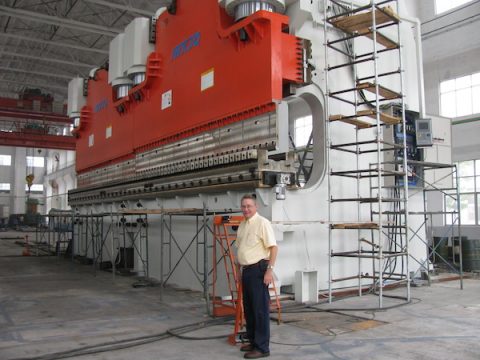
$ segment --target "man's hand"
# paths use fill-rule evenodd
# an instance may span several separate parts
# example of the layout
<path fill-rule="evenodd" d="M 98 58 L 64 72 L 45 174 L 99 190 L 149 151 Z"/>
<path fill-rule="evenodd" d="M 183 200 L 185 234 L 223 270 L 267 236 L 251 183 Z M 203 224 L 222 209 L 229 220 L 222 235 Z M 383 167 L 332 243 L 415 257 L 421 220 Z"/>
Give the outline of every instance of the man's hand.
<path fill-rule="evenodd" d="M 264 275 L 264 283 L 267 287 L 268 286 L 273 283 L 274 278 L 273 277 L 273 270 L 271 269 L 267 269 Z"/>

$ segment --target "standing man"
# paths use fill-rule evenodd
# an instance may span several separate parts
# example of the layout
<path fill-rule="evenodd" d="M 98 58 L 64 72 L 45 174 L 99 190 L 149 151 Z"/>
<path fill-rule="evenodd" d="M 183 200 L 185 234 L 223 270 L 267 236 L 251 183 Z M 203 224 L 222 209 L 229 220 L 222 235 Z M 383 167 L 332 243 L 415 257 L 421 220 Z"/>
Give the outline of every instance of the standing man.
<path fill-rule="evenodd" d="M 268 287 L 273 281 L 273 271 L 277 255 L 278 249 L 271 224 L 268 220 L 257 213 L 256 198 L 252 195 L 244 195 L 241 200 L 241 208 L 245 219 L 240 225 L 237 233 L 238 261 L 242 268 L 243 303 L 247 334 L 250 344 L 242 346 L 240 350 L 246 352 L 244 359 L 255 359 L 269 356 L 270 322 L 270 314 L 269 310 L 270 298 Z"/>

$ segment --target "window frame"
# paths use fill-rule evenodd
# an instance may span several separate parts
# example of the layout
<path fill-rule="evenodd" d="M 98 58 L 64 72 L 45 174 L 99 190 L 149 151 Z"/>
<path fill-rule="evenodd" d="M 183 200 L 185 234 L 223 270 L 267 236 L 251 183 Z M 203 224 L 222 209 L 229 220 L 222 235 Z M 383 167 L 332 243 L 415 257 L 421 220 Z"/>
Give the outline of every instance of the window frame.
<path fill-rule="evenodd" d="M 448 8 L 440 12 L 438 10 L 438 2 L 442 0 L 435 0 L 434 3 L 434 8 L 435 16 L 442 15 L 440 14 L 445 14 L 453 10 L 471 2 L 473 2 L 473 0 L 468 0 L 461 3 Z M 451 0 L 450 3 L 451 5 Z"/>
<path fill-rule="evenodd" d="M 31 189 L 30 187 L 30 192 L 35 193 L 43 193 L 44 191 L 44 185 L 42 184 L 32 184 Z M 40 186 L 43 188 L 40 190 L 35 190 L 36 186 L 37 187 Z M 25 190 L 28 191 L 28 186 L 29 185 L 25 184 Z"/>
<path fill-rule="evenodd" d="M 302 117 L 296 118 L 293 125 L 294 131 L 294 136 L 295 146 L 297 149 L 304 148 L 308 145 L 309 138 L 313 130 L 313 115 L 307 115 Z M 298 141 L 300 137 L 299 130 L 302 130 L 304 136 L 302 138 L 302 142 Z M 301 121 L 304 123 L 300 126 L 296 126 Z"/>
<path fill-rule="evenodd" d="M 474 222 L 467 224 L 462 220 L 461 226 L 480 226 L 480 159 L 471 159 L 457 162 L 455 163 L 457 168 L 459 185 L 456 182 L 456 178 L 454 178 L 454 187 L 458 185 L 458 194 L 460 198 L 456 200 L 462 202 L 462 197 L 473 196 L 473 208 L 474 212 L 473 217 Z M 465 191 L 460 191 L 461 183 L 461 179 L 469 179 L 473 177 L 473 188 Z M 463 176 L 460 172 L 461 165 L 469 162 L 473 163 L 473 174 L 467 174 Z M 452 196 L 456 197 L 456 193 L 452 193 L 450 194 L 444 194 L 444 208 L 445 212 L 452 211 L 457 211 L 457 208 L 451 208 L 447 206 L 450 197 Z M 452 214 L 445 214 L 444 221 L 445 225 L 452 225 Z M 460 208 L 460 216 L 462 212 L 462 208 Z M 465 218 L 461 216 L 461 219 Z"/>
<path fill-rule="evenodd" d="M 480 114 L 480 111 L 474 111 L 476 106 L 478 107 L 474 101 L 474 97 L 475 91 L 480 91 L 480 83 L 476 84 L 474 82 L 474 77 L 480 78 L 480 71 L 478 71 L 473 73 L 441 81 L 438 86 L 439 104 L 439 114 L 444 117 L 458 119 L 469 118 Z M 470 112 L 468 113 L 458 115 L 458 92 L 468 91 L 470 96 L 470 104 L 469 102 Z M 444 111 L 445 101 L 445 97 L 449 95 L 453 96 L 453 100 L 454 110 L 454 114 L 446 113 Z M 469 78 L 469 85 L 462 87 L 457 87 L 457 81 L 460 81 L 465 78 Z M 443 84 L 454 81 L 453 89 L 449 90 L 442 90 L 442 86 L 443 87 L 447 86 Z"/>
<path fill-rule="evenodd" d="M 9 164 L 3 164 L 3 162 L 4 161 L 0 160 L 0 166 L 11 166 L 11 164 L 12 156 L 7 154 L 0 154 L 0 159 L 6 159 L 4 160 L 8 159 L 8 161 L 5 161 Z"/>
<path fill-rule="evenodd" d="M 10 192 L 11 190 L 11 184 L 9 183 L 0 183 L 0 192 Z M 5 186 L 5 189 L 4 186 L 5 185 L 8 185 L 8 189 L 7 190 L 7 186 Z"/>
<path fill-rule="evenodd" d="M 27 167 L 38 168 L 45 168 L 45 157 L 33 156 L 26 156 L 26 165 Z M 43 161 L 43 165 L 35 164 L 36 159 L 40 159 L 40 157 Z"/>

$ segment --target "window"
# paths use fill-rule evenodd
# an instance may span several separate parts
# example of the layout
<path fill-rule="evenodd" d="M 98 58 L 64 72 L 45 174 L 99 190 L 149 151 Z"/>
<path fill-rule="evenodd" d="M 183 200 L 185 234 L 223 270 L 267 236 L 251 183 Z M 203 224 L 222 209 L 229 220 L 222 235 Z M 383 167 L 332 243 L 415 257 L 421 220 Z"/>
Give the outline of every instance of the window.
<path fill-rule="evenodd" d="M 0 191 L 10 191 L 10 183 L 0 183 Z"/>
<path fill-rule="evenodd" d="M 0 155 L 0 165 L 7 166 L 11 166 L 11 156 L 9 155 Z"/>
<path fill-rule="evenodd" d="M 298 147 L 302 147 L 307 145 L 312 131 L 312 117 L 310 114 L 309 116 L 301 117 L 295 120 L 295 132 L 294 130 L 295 138 L 295 145 L 298 149 Z"/>
<path fill-rule="evenodd" d="M 450 80 L 441 82 L 440 87 L 440 115 L 447 117 L 460 117 L 480 113 L 480 103 L 478 100 L 480 97 L 480 72 L 477 73 Z"/>
<path fill-rule="evenodd" d="M 449 11 L 450 10 L 472 1 L 473 0 L 435 0 L 435 10 L 436 14 L 438 14 Z"/>
<path fill-rule="evenodd" d="M 32 184 L 31 188 L 30 189 L 31 192 L 43 192 L 44 189 L 43 184 Z M 28 191 L 28 185 L 25 185 L 25 190 Z"/>
<path fill-rule="evenodd" d="M 27 167 L 44 167 L 44 157 L 40 157 L 28 156 L 26 158 Z"/>
<path fill-rule="evenodd" d="M 460 197 L 460 205 L 461 225 L 480 225 L 480 160 L 470 160 L 457 163 L 458 177 L 459 182 L 458 186 Z M 445 196 L 445 205 L 446 211 L 453 212 L 457 211 L 455 197 L 457 195 L 453 194 Z M 457 215 L 446 214 L 446 224 L 450 225 L 452 222 L 456 223 L 455 219 Z"/>
<path fill-rule="evenodd" d="M 476 218 L 477 224 L 480 224 L 480 194 L 477 194 L 477 200 L 476 198 L 477 204 L 477 220 Z"/>

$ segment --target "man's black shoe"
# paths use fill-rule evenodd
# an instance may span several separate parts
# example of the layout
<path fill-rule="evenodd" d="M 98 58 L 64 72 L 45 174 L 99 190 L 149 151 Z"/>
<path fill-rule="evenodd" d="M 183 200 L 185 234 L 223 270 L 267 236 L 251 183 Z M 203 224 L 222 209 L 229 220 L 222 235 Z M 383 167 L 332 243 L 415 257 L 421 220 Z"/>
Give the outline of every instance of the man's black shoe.
<path fill-rule="evenodd" d="M 252 350 L 254 351 L 247 352 L 244 356 L 245 359 L 256 359 L 260 358 L 267 357 L 270 355 L 270 352 L 263 353 L 257 350 Z"/>

